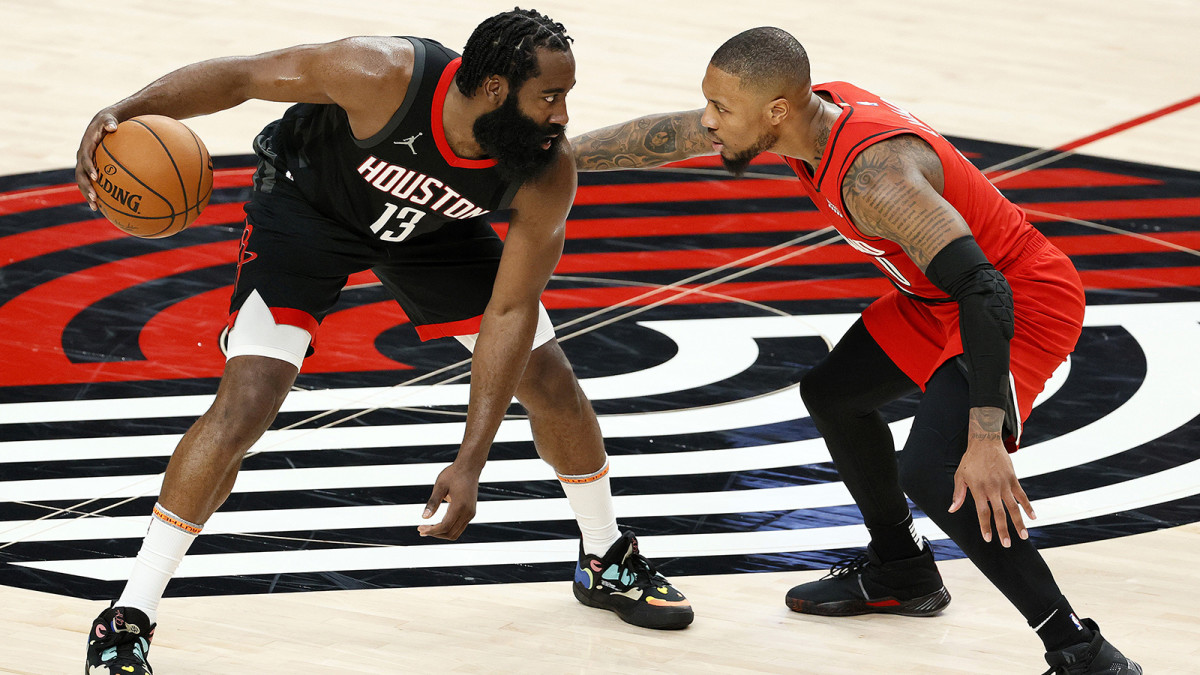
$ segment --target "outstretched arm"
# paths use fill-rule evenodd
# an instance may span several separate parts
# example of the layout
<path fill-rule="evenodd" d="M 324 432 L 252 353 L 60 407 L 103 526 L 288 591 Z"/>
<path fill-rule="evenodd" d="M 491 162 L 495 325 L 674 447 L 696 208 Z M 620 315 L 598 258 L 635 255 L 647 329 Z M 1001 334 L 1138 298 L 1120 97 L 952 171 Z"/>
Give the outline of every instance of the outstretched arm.
<path fill-rule="evenodd" d="M 93 155 L 104 135 L 116 130 L 118 123 L 139 115 L 156 114 L 181 120 L 229 109 L 251 99 L 283 102 L 336 104 L 346 109 L 354 134 L 364 138 L 380 130 L 404 98 L 414 62 L 411 44 L 391 38 L 357 37 L 319 45 L 303 45 L 252 56 L 218 58 L 192 64 L 169 73 L 134 94 L 98 112 L 87 127 L 77 152 L 76 181 L 94 211 L 95 195 L 88 178 L 95 178 Z"/>
<path fill-rule="evenodd" d="M 957 511 L 965 502 L 968 492 L 972 495 L 984 540 L 992 541 L 992 520 L 1003 547 L 1011 545 L 1006 517 L 1010 515 L 1021 539 L 1029 537 L 1019 511 L 1035 517 L 1031 504 L 1020 485 L 1003 442 L 1005 410 L 1009 388 L 1009 343 L 1013 329 L 1012 293 L 1003 275 L 986 259 L 961 214 L 941 196 L 945 176 L 935 150 L 918 137 L 903 134 L 868 147 L 852 163 L 841 185 L 844 203 L 858 226 L 864 233 L 896 241 L 929 279 L 958 302 L 961 335 L 968 368 L 970 406 L 967 447 L 955 476 L 955 489 L 950 511 Z"/>
<path fill-rule="evenodd" d="M 571 139 L 577 170 L 592 171 L 638 168 L 650 168 L 696 156 L 716 154 L 700 121 L 704 109 L 652 115 L 588 132 Z"/>
<path fill-rule="evenodd" d="M 440 523 L 419 526 L 420 535 L 453 540 L 459 537 L 475 514 L 479 477 L 496 434 L 523 375 L 530 353 L 538 320 L 540 296 L 560 258 L 565 240 L 566 218 L 576 191 L 576 172 L 571 163 L 570 150 L 565 146 L 545 176 L 521 188 L 514 199 L 510 223 L 491 297 L 484 313 L 472 359 L 469 403 L 464 436 L 454 462 L 439 475 L 422 517 L 431 519 L 443 501 L 451 503 Z"/>

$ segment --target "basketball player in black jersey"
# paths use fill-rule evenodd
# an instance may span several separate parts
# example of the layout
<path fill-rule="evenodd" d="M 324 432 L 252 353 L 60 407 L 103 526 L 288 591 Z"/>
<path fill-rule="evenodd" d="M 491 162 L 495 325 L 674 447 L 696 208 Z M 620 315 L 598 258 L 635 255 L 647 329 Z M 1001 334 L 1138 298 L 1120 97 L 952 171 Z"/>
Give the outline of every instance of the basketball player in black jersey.
<path fill-rule="evenodd" d="M 455 461 L 438 476 L 423 516 L 430 519 L 448 501 L 442 522 L 419 527 L 421 535 L 456 540 L 475 513 L 479 477 L 495 434 L 513 396 L 527 409 L 538 453 L 556 470 L 583 533 L 573 593 L 585 605 L 613 610 L 629 623 L 652 628 L 683 628 L 693 620 L 691 605 L 639 554 L 635 537 L 616 528 L 599 423 L 560 348 L 539 298 L 563 249 L 565 220 L 577 186 L 570 146 L 561 135 L 568 119 L 565 98 L 575 83 L 574 59 L 563 26 L 532 10 L 516 10 L 488 18 L 472 34 L 461 57 L 434 41 L 412 37 L 361 37 L 244 57 L 215 59 L 181 68 L 94 116 L 80 143 L 76 175 L 80 188 L 95 209 L 93 153 L 103 135 L 133 115 L 158 114 L 180 119 L 217 112 L 251 99 L 298 102 L 254 140 L 260 161 L 249 201 L 227 338 L 227 364 L 213 405 L 186 433 L 171 458 L 148 532 L 123 595 L 92 624 L 87 655 L 88 672 L 108 675 L 150 673 L 147 654 L 161 594 L 193 539 L 230 492 L 245 451 L 268 429 L 313 345 L 317 326 L 333 306 L 349 274 L 371 269 L 404 309 L 422 338 L 454 336 L 474 351 L 465 433 Z M 481 216 L 498 209 L 512 209 L 504 245 Z"/>

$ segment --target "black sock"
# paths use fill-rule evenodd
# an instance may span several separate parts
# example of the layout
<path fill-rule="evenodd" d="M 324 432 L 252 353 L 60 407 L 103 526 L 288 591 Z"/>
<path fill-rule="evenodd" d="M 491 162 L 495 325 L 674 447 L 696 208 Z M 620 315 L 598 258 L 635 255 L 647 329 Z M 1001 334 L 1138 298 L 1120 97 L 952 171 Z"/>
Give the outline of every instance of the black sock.
<path fill-rule="evenodd" d="M 920 554 L 923 550 L 923 545 L 913 526 L 913 519 L 911 512 L 903 521 L 892 525 L 868 528 L 871 536 L 871 546 L 882 561 L 886 562 L 914 557 Z"/>
<path fill-rule="evenodd" d="M 1065 597 L 1060 597 L 1044 614 L 1030 624 L 1043 642 L 1047 652 L 1058 651 L 1082 642 L 1090 642 L 1093 637 L 1092 631 L 1081 623 Z"/>

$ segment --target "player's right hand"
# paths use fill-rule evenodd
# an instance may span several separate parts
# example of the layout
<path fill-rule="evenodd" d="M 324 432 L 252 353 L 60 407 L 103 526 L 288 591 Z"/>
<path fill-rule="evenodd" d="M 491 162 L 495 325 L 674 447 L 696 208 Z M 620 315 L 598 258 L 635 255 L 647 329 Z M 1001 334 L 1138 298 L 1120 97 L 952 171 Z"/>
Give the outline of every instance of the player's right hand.
<path fill-rule="evenodd" d="M 94 154 L 101 141 L 106 134 L 116 131 L 118 122 L 115 116 L 106 109 L 101 111 L 95 115 L 89 124 L 81 140 L 77 155 L 77 162 L 75 173 L 77 185 L 87 201 L 88 205 L 93 211 L 97 211 L 96 196 L 92 182 L 98 178 L 94 160 Z"/>
<path fill-rule="evenodd" d="M 441 539 L 456 540 L 461 535 L 475 515 L 478 491 L 479 471 L 465 468 L 453 462 L 439 474 L 422 516 L 425 519 L 433 518 L 442 502 L 448 502 L 449 506 L 442 521 L 433 525 L 421 525 L 417 528 L 421 536 L 430 536 Z"/>

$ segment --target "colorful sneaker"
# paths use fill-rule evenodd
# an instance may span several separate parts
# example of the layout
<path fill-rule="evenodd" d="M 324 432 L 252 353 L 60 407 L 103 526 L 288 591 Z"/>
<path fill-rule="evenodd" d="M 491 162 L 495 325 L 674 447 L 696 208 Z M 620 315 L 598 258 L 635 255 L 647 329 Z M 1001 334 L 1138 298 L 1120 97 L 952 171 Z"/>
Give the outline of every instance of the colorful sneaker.
<path fill-rule="evenodd" d="M 1081 643 L 1060 651 L 1046 653 L 1045 658 L 1051 668 L 1042 675 L 1080 675 L 1105 673 L 1112 675 L 1140 675 L 1144 672 L 1141 666 L 1126 657 L 1102 636 L 1096 623 L 1090 619 L 1085 618 L 1080 621 L 1093 632 L 1093 639 L 1088 643 Z"/>
<path fill-rule="evenodd" d="M 681 629 L 692 623 L 694 616 L 690 602 L 639 553 L 637 539 L 631 532 L 624 532 L 603 557 L 583 553 L 582 547 L 573 585 L 574 596 L 584 605 L 613 611 L 624 621 L 644 628 L 661 629 Z"/>
<path fill-rule="evenodd" d="M 789 608 L 796 612 L 828 616 L 849 616 L 876 612 L 915 616 L 932 616 L 941 612 L 950 602 L 950 596 L 943 584 L 929 545 L 926 541 L 922 553 L 916 557 L 884 563 L 880 560 L 872 547 L 868 546 L 866 554 L 840 561 L 832 566 L 829 574 L 821 579 L 794 587 L 786 594 L 786 602 Z"/>
<path fill-rule="evenodd" d="M 152 670 L 147 660 L 148 651 L 155 627 L 141 610 L 129 607 L 109 607 L 93 623 L 88 639 L 87 659 L 85 666 L 85 675 L 152 675 Z"/>

